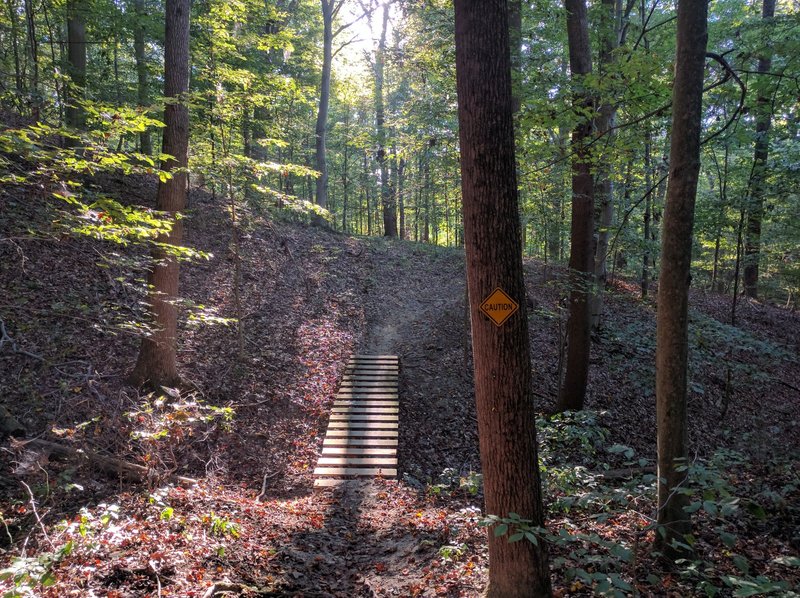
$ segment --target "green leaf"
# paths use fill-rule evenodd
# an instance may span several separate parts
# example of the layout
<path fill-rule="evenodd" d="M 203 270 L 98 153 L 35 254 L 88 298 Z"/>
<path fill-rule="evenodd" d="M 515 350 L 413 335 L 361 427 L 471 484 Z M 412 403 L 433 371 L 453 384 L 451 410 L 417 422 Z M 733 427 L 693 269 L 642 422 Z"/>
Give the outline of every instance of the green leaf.
<path fill-rule="evenodd" d="M 749 560 L 745 557 L 738 554 L 733 554 L 732 559 L 734 564 L 740 571 L 746 575 L 748 575 L 750 570 L 750 565 Z"/>
<path fill-rule="evenodd" d="M 508 524 L 502 523 L 496 526 L 494 530 L 494 535 L 495 537 L 499 537 L 507 533 L 508 529 Z"/>
<path fill-rule="evenodd" d="M 522 539 L 525 535 L 524 532 L 518 532 L 516 533 L 515 533 L 509 537 L 508 542 L 511 543 L 517 542 Z"/>
<path fill-rule="evenodd" d="M 733 548 L 737 542 L 738 539 L 736 535 L 724 531 L 720 531 L 719 534 L 721 541 L 729 548 Z"/>
<path fill-rule="evenodd" d="M 788 556 L 781 556 L 774 559 L 773 560 L 774 563 L 786 566 L 793 567 L 800 567 L 800 557 Z"/>
<path fill-rule="evenodd" d="M 684 507 L 684 510 L 688 515 L 697 511 L 702 507 L 702 503 L 698 501 L 695 501 L 688 505 L 689 506 Z"/>
<path fill-rule="evenodd" d="M 709 500 L 705 500 L 703 503 L 703 510 L 707 512 L 710 516 L 716 516 L 718 512 L 716 502 Z"/>

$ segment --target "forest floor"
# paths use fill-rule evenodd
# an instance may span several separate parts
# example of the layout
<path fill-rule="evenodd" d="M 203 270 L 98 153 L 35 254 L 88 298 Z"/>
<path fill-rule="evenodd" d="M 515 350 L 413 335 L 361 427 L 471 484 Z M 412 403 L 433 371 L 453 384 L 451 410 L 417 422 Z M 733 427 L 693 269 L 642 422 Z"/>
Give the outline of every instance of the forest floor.
<path fill-rule="evenodd" d="M 406 242 L 349 236 L 251 213 L 241 230 L 241 312 L 236 313 L 232 282 L 235 256 L 224 206 L 199 189 L 192 192 L 185 242 L 214 256 L 182 265 L 179 360 L 185 388 L 167 390 L 168 401 L 124 384 L 135 360 L 143 298 L 141 250 L 66 236 L 52 224 L 58 212 L 8 191 L 0 196 L 0 314 L 6 333 L 0 346 L 0 404 L 27 429 L 27 435 L 149 467 L 154 474 L 137 483 L 13 439 L 4 439 L 0 453 L 0 567 L 13 571 L 0 585 L 43 596 L 210 596 L 228 589 L 232 595 L 307 596 L 478 596 L 487 579 L 486 532 L 481 523 L 480 471 L 465 304 L 463 251 Z M 534 385 L 551 534 L 556 595 L 705 595 L 717 586 L 724 595 L 788 594 L 800 584 L 800 314 L 757 302 L 740 301 L 738 327 L 727 326 L 730 298 L 693 291 L 691 317 L 691 387 L 689 417 L 695 515 L 694 562 L 670 571 L 652 553 L 653 477 L 645 472 L 655 455 L 654 300 L 640 300 L 637 286 L 620 278 L 610 285 L 602 329 L 594 339 L 587 413 L 548 418 L 558 384 L 559 352 L 565 319 L 563 271 L 528 260 L 526 268 Z M 312 475 L 336 389 L 348 357 L 355 352 L 396 353 L 401 359 L 399 465 L 402 477 L 314 492 Z M 122 187 L 128 201 L 149 204 L 154 186 Z M 188 488 L 169 481 L 173 473 L 198 479 Z M 632 476 L 603 475 L 633 465 Z M 241 318 L 241 352 L 236 326 L 224 319 Z"/>

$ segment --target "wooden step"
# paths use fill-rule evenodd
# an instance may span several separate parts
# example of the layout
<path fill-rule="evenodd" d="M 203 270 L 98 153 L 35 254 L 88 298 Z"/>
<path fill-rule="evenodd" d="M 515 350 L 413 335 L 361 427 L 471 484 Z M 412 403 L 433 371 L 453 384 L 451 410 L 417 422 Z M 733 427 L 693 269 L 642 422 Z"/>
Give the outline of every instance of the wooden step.
<path fill-rule="evenodd" d="M 398 396 L 397 392 L 388 392 L 384 389 L 379 392 L 373 392 L 353 391 L 349 389 L 337 393 L 336 398 L 347 399 L 363 399 L 386 400 L 391 400 L 398 401 Z"/>
<path fill-rule="evenodd" d="M 397 451 L 395 446 L 383 447 L 378 448 L 374 447 L 350 447 L 346 446 L 340 447 L 336 447 L 324 446 L 322 452 L 322 456 L 352 455 L 350 456 L 387 456 L 396 457 Z"/>
<path fill-rule="evenodd" d="M 332 409 L 332 414 L 358 414 L 363 415 L 368 414 L 383 415 L 398 414 L 399 410 L 398 407 L 366 407 L 357 405 L 353 406 L 337 406 L 335 403 Z"/>
<path fill-rule="evenodd" d="M 327 447 L 360 447 L 364 448 L 373 447 L 397 447 L 398 442 L 396 437 L 392 438 L 358 437 L 346 437 L 326 436 L 323 441 L 323 450 Z"/>
<path fill-rule="evenodd" d="M 399 423 L 399 396 L 398 392 L 399 362 L 397 356 L 381 355 L 356 355 L 351 358 L 347 365 L 329 417 L 328 428 L 323 441 L 322 454 L 314 471 L 315 487 L 327 487 L 343 483 L 345 478 L 383 477 L 392 478 L 397 477 L 397 451 Z"/>
<path fill-rule="evenodd" d="M 336 467 L 317 467 L 314 471 L 314 476 L 345 477 L 374 477 L 395 478 L 397 475 L 397 470 L 393 468 L 358 468 Z"/>
<path fill-rule="evenodd" d="M 396 429 L 392 430 L 374 429 L 361 429 L 349 430 L 345 428 L 334 428 L 328 430 L 326 437 L 329 438 L 341 437 L 348 438 L 398 438 L 398 432 Z"/>
<path fill-rule="evenodd" d="M 348 430 L 352 431 L 367 430 L 397 431 L 398 426 L 398 421 L 393 421 L 346 420 L 344 421 L 330 421 L 328 429 L 329 433 L 335 430 Z"/>
<path fill-rule="evenodd" d="M 359 421 L 384 422 L 397 422 L 398 418 L 397 414 L 386 414 L 364 413 L 335 413 L 331 415 L 329 422 L 340 421 L 344 422 Z"/>
<path fill-rule="evenodd" d="M 366 413 L 397 413 L 400 409 L 397 404 L 388 402 L 382 403 L 378 401 L 365 401 L 353 402 L 337 401 L 332 405 L 333 413 L 347 413 L 359 411 Z"/>
<path fill-rule="evenodd" d="M 378 456 L 363 457 L 347 456 L 322 456 L 318 461 L 318 466 L 358 467 L 396 467 L 397 463 L 396 457 Z"/>

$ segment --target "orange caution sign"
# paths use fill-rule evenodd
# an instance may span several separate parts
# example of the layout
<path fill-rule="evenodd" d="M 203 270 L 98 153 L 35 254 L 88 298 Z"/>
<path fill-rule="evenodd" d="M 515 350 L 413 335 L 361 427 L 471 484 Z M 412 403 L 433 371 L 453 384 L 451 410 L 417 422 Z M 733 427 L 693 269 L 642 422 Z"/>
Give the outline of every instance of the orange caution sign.
<path fill-rule="evenodd" d="M 503 325 L 517 310 L 519 305 L 500 288 L 498 286 L 480 306 L 481 311 L 498 327 Z"/>

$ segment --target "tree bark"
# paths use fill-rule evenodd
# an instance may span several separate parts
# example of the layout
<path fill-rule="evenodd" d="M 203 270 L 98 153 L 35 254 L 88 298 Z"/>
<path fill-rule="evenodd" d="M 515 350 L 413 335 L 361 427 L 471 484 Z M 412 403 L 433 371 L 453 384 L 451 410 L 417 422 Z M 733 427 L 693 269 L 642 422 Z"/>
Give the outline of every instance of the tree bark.
<path fill-rule="evenodd" d="M 670 558 L 686 555 L 686 549 L 675 546 L 674 542 L 685 542 L 685 535 L 691 531 L 691 520 L 685 509 L 689 497 L 679 491 L 686 483 L 686 470 L 680 467 L 687 465 L 686 428 L 688 345 L 687 318 L 694 211 L 700 164 L 700 146 L 703 82 L 707 36 L 707 0 L 679 0 L 677 14 L 676 59 L 672 101 L 673 108 L 669 182 L 663 224 L 657 317 L 656 377 L 658 468 L 658 531 L 655 544 Z"/>
<path fill-rule="evenodd" d="M 67 126 L 76 130 L 84 130 L 86 121 L 85 111 L 78 103 L 83 97 L 86 80 L 86 67 L 87 61 L 86 49 L 85 26 L 83 13 L 85 6 L 83 0 L 70 0 L 67 4 L 67 23 L 69 76 L 72 84 L 66 92 L 67 102 L 65 117 Z"/>
<path fill-rule="evenodd" d="M 455 0 L 456 71 L 459 112 L 463 207 L 474 362 L 474 374 L 482 471 L 484 478 L 486 512 L 506 518 L 513 512 L 539 526 L 544 523 L 536 444 L 525 295 L 522 264 L 516 176 L 507 7 L 503 0 L 482 1 Z M 490 597 L 547 596 L 551 594 L 546 546 L 524 540 L 513 543 L 489 530 L 489 583 L 485 594 Z M 480 304 L 499 286 L 521 306 L 500 328 L 480 312 Z"/>
<path fill-rule="evenodd" d="M 178 246 L 182 238 L 182 221 L 176 216 L 185 208 L 188 155 L 189 117 L 187 101 L 189 74 L 189 30 L 190 0 L 166 0 L 164 90 L 165 97 L 175 100 L 165 106 L 162 152 L 174 157 L 162 163 L 161 168 L 172 173 L 172 178 L 158 185 L 157 208 L 174 216 L 170 233 L 160 237 L 159 242 Z M 154 388 L 180 385 L 176 362 L 177 306 L 179 267 L 176 259 L 157 246 L 153 251 L 153 265 L 148 276 L 150 291 L 148 302 L 155 328 L 151 335 L 143 338 L 137 362 L 129 381 L 136 385 L 145 384 Z"/>
<path fill-rule="evenodd" d="M 752 298 L 758 298 L 758 287 L 762 220 L 764 215 L 765 182 L 769 147 L 769 134 L 772 112 L 770 100 L 765 90 L 767 86 L 762 83 L 755 105 L 756 117 L 756 133 L 752 171 L 749 187 L 750 200 L 748 210 L 743 279 L 745 295 Z M 762 18 L 765 22 L 775 17 L 775 0 L 763 0 L 762 11 Z M 771 55 L 767 54 L 759 58 L 757 67 L 758 73 L 768 73 L 771 68 Z"/>
<path fill-rule="evenodd" d="M 641 277 L 640 286 L 642 299 L 647 298 L 649 293 L 650 274 L 649 267 L 651 257 L 650 252 L 650 248 L 652 200 L 653 193 L 651 189 L 652 183 L 652 161 L 651 156 L 652 138 L 649 126 L 645 133 L 644 154 L 645 187 L 647 190 L 645 198 L 645 206 L 643 218 L 643 243 L 644 247 L 642 259 Z"/>
<path fill-rule="evenodd" d="M 326 150 L 327 121 L 328 117 L 331 80 L 333 32 L 333 19 L 339 8 L 335 0 L 321 0 L 321 4 L 323 20 L 323 58 L 319 104 L 315 129 L 315 161 L 316 169 L 320 173 L 316 181 L 315 203 L 321 208 L 327 209 L 328 197 L 328 174 Z M 317 224 L 323 224 L 325 220 L 318 217 L 314 219 Z"/>
<path fill-rule="evenodd" d="M 24 92 L 24 84 L 21 66 L 19 44 L 19 40 L 17 11 L 14 0 L 6 0 L 11 33 L 12 48 L 14 61 L 15 89 L 17 95 L 16 102 L 19 109 L 22 113 L 22 99 Z"/>
<path fill-rule="evenodd" d="M 587 142 L 591 137 L 593 126 L 592 118 L 582 116 L 572 132 L 572 219 L 571 228 L 569 320 L 567 326 L 567 358 L 565 380 L 561 388 L 556 409 L 560 411 L 583 409 L 587 385 L 589 367 L 591 318 L 590 301 L 594 264 L 594 187 L 591 169 L 591 157 Z M 573 95 L 573 103 L 578 110 L 585 111 L 593 110 L 593 99 L 584 88 L 581 79 L 592 72 L 587 12 L 585 0 L 565 0 L 571 76 L 576 90 Z"/>
<path fill-rule="evenodd" d="M 40 108 L 43 100 L 39 90 L 39 72 L 38 49 L 34 9 L 32 0 L 25 0 L 25 8 L 28 43 L 28 50 L 32 68 L 30 90 L 29 94 L 30 98 L 31 114 L 33 120 L 38 122 L 40 118 Z"/>
<path fill-rule="evenodd" d="M 134 13 L 136 17 L 136 21 L 134 25 L 134 50 L 137 79 L 137 103 L 139 107 L 147 107 L 149 104 L 149 90 L 147 72 L 147 65 L 145 51 L 145 29 L 143 19 L 145 15 L 145 11 L 144 0 L 134 0 Z M 152 154 L 152 147 L 150 131 L 146 129 L 140 133 L 140 153 L 147 155 Z"/>
<path fill-rule="evenodd" d="M 608 276 L 607 261 L 614 209 L 612 174 L 612 158 L 607 155 L 601 155 L 596 161 L 597 180 L 594 193 L 598 204 L 596 245 L 594 259 L 594 271 L 595 279 L 594 290 L 591 301 L 591 330 L 599 329 L 604 307 L 604 294 Z M 599 69 L 601 77 L 608 77 L 608 70 L 612 67 L 615 60 L 614 51 L 618 45 L 620 25 L 617 16 L 617 0 L 602 0 L 600 24 L 600 36 Z M 605 139 L 602 146 L 613 148 L 615 136 L 616 108 L 609 99 L 605 99 L 599 109 L 596 119 L 596 135 L 603 135 Z"/>
<path fill-rule="evenodd" d="M 389 237 L 397 237 L 397 218 L 395 200 L 389 179 L 388 164 L 388 158 L 386 154 L 386 135 L 384 101 L 384 82 L 386 38 L 389 15 L 390 3 L 386 2 L 383 7 L 382 26 L 375 62 L 375 99 L 376 121 L 376 132 L 378 148 L 377 153 L 381 176 L 381 185 L 380 189 L 383 214 L 384 236 Z"/>

